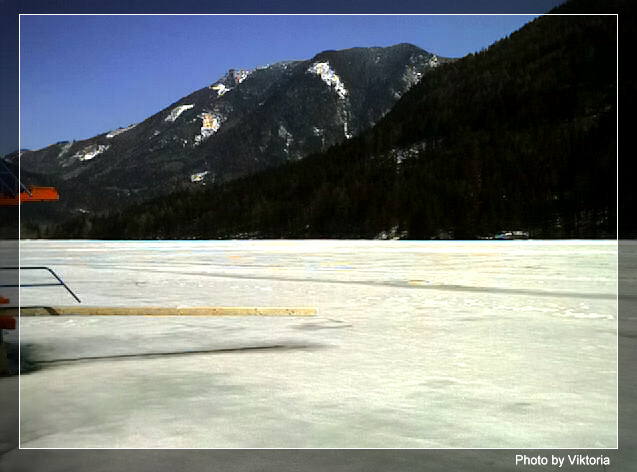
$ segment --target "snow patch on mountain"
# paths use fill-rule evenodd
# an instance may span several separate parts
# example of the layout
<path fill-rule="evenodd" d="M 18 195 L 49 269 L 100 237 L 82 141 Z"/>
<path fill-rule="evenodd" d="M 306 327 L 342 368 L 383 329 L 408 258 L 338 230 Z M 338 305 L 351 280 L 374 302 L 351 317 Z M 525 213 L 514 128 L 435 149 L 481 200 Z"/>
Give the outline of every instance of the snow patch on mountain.
<path fill-rule="evenodd" d="M 119 128 L 116 130 L 110 131 L 106 136 L 106 138 L 112 138 L 120 134 L 130 130 L 137 126 L 137 124 L 133 124 L 129 126 L 124 128 Z"/>
<path fill-rule="evenodd" d="M 403 79 L 406 85 L 406 90 L 410 89 L 413 85 L 417 84 L 421 79 L 423 74 L 413 65 L 408 65 L 403 75 Z"/>
<path fill-rule="evenodd" d="M 216 83 L 208 87 L 217 92 L 217 97 L 220 97 L 232 90 L 234 86 L 242 83 L 252 72 L 252 70 L 244 69 L 230 69 L 226 75 L 220 80 Z"/>
<path fill-rule="evenodd" d="M 86 161 L 90 160 L 94 158 L 98 155 L 106 151 L 110 148 L 110 145 L 93 144 L 84 148 L 75 154 L 73 157 L 78 159 L 81 161 Z"/>
<path fill-rule="evenodd" d="M 351 114 L 350 105 L 348 101 L 341 101 L 337 106 L 337 111 L 336 109 L 338 120 L 342 124 L 343 128 L 343 134 L 346 139 L 351 139 L 353 136 L 352 130 L 350 128 Z"/>
<path fill-rule="evenodd" d="M 412 59 L 406 66 L 402 76 L 402 81 L 405 89 L 394 92 L 394 97 L 398 99 L 407 91 L 420 82 L 423 76 L 422 67 L 416 60 Z M 438 56 L 432 55 L 426 63 L 429 68 L 435 68 L 439 66 L 440 62 Z M 423 60 L 422 56 L 420 56 L 420 60 Z"/>
<path fill-rule="evenodd" d="M 58 159 L 64 156 L 69 150 L 72 147 L 73 143 L 71 142 L 65 142 L 60 146 L 60 150 L 58 154 Z"/>
<path fill-rule="evenodd" d="M 289 154 L 290 147 L 293 141 L 293 137 L 291 133 L 285 128 L 283 124 L 280 124 L 279 127 L 278 132 L 278 136 L 283 139 L 284 139 L 285 143 L 284 148 L 284 153 Z"/>
<path fill-rule="evenodd" d="M 234 80 L 236 84 L 239 84 L 243 82 L 252 72 L 251 70 L 239 69 L 241 70 L 234 70 L 234 69 L 230 71 L 231 76 Z"/>
<path fill-rule="evenodd" d="M 196 146 L 216 133 L 220 129 L 223 118 L 219 116 L 212 113 L 204 113 L 199 116 L 202 120 L 202 125 L 200 129 L 201 133 L 195 136 L 195 140 L 194 145 Z"/>
<path fill-rule="evenodd" d="M 216 91 L 218 95 L 216 96 L 220 97 L 232 89 L 226 86 L 226 85 L 222 83 L 217 83 L 219 84 L 214 84 L 211 88 Z"/>
<path fill-rule="evenodd" d="M 318 62 L 311 65 L 307 70 L 307 72 L 316 74 L 327 84 L 331 87 L 333 87 L 340 99 L 345 99 L 348 94 L 348 92 L 340 78 L 330 66 L 328 62 Z"/>
<path fill-rule="evenodd" d="M 390 158 L 396 163 L 397 169 L 405 161 L 411 159 L 416 159 L 420 156 L 425 152 L 427 146 L 425 141 L 415 143 L 408 147 L 404 148 L 396 148 L 392 149 L 389 153 Z"/>
<path fill-rule="evenodd" d="M 181 105 L 176 107 L 172 109 L 170 113 L 165 119 L 165 121 L 172 122 L 173 122 L 185 111 L 193 108 L 195 104 L 190 104 L 186 105 Z"/>
<path fill-rule="evenodd" d="M 209 171 L 201 171 L 203 172 L 199 172 L 191 174 L 190 179 L 191 182 L 194 183 L 204 182 L 205 177 L 209 174 Z"/>

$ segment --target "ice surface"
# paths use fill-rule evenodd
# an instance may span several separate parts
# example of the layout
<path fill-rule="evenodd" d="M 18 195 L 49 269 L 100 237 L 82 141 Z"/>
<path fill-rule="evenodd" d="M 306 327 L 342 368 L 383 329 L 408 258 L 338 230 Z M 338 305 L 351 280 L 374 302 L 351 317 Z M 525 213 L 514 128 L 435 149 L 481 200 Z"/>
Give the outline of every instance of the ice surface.
<path fill-rule="evenodd" d="M 39 368 L 21 376 L 21 447 L 283 447 L 353 447 L 414 448 L 449 447 L 572 448 L 615 447 L 617 443 L 617 243 L 606 241 L 492 241 L 477 242 L 329 241 L 176 241 L 105 242 L 89 241 L 23 241 L 20 264 L 51 266 L 89 306 L 317 306 L 320 314 L 312 318 L 264 318 L 26 317 L 19 320 L 23 351 Z M 22 304 L 73 305 L 71 295 L 58 288 L 22 288 Z M 39 275 L 22 272 L 22 283 L 33 282 Z"/>

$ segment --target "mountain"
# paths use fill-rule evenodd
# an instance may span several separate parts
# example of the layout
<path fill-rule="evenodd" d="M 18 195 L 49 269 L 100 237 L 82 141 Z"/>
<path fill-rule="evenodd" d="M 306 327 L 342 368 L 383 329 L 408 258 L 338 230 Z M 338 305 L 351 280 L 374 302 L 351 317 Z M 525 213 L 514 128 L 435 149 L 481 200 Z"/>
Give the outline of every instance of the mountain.
<path fill-rule="evenodd" d="M 33 183 L 58 186 L 62 198 L 55 206 L 25 211 L 25 219 L 57 218 L 69 212 L 97 212 L 115 207 L 122 207 L 190 187 L 228 181 L 285 163 L 297 161 L 310 154 L 324 151 L 372 126 L 426 73 L 446 61 L 413 45 L 401 44 L 385 48 L 375 47 L 323 52 L 308 60 L 282 62 L 249 70 L 232 69 L 217 81 L 181 99 L 140 123 L 110 131 L 83 141 L 57 143 L 41 150 L 21 152 L 21 168 L 42 176 Z"/>
<path fill-rule="evenodd" d="M 48 237 L 129 238 L 357 238 L 398 237 L 418 239 L 447 237 L 468 238 L 489 237 L 504 230 L 521 230 L 536 238 L 611 238 L 617 236 L 617 19 L 613 16 L 542 16 L 483 51 L 443 65 L 424 75 L 375 126 L 322 152 L 233 180 L 217 182 L 202 189 L 188 189 L 128 208 L 73 218 L 43 234 Z M 634 90 L 622 90 L 621 95 L 633 101 Z"/>
<path fill-rule="evenodd" d="M 25 224 L 34 236 L 68 238 L 361 238 L 396 237 L 417 239 L 451 237 L 468 239 L 486 237 L 508 230 L 524 230 L 533 238 L 616 238 L 618 206 L 623 215 L 634 214 L 635 200 L 630 171 L 618 173 L 618 130 L 622 130 L 618 121 L 618 102 L 627 114 L 635 100 L 634 78 L 629 75 L 618 83 L 618 69 L 629 63 L 618 61 L 618 41 L 634 43 L 633 16 L 620 14 L 620 21 L 613 15 L 542 16 L 483 51 L 432 68 L 420 78 L 375 125 L 322 151 L 232 179 L 209 181 L 206 186 L 195 185 L 137 204 L 73 216 L 62 223 L 47 227 Z M 604 13 L 606 3 L 589 0 L 572 0 L 555 10 L 559 13 Z M 624 218 L 623 235 L 637 234 L 631 218 Z M 630 2 L 612 0 L 613 8 L 635 10 Z M 617 181 L 628 183 L 623 188 L 617 200 Z M 337 83 L 329 90 L 339 98 Z"/>

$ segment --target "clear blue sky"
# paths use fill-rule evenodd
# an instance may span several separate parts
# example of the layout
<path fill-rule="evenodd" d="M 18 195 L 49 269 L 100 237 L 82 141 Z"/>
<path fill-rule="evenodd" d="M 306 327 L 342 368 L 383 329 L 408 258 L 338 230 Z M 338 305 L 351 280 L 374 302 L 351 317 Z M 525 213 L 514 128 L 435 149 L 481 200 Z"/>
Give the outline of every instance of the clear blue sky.
<path fill-rule="evenodd" d="M 0 157 L 18 148 L 18 122 L 22 148 L 37 149 L 62 140 L 82 139 L 142 120 L 195 90 L 214 82 L 230 68 L 248 68 L 287 59 L 307 59 L 323 50 L 362 46 L 385 46 L 408 41 L 438 55 L 458 57 L 481 49 L 517 29 L 535 15 L 547 12 L 565 0 L 394 0 L 390 2 L 378 0 L 326 0 L 309 4 L 295 0 L 278 0 L 267 4 L 259 0 L 235 0 L 231 2 L 206 2 L 199 0 L 110 0 L 106 2 L 87 0 L 66 0 L 62 2 L 47 0 L 0 0 L 0 62 L 7 66 L 0 69 L 0 96 L 3 112 L 0 116 Z M 243 13 L 284 14 L 309 13 L 323 16 L 123 16 L 120 15 L 120 14 L 238 14 Z M 532 16 L 423 16 L 418 14 L 445 14 L 532 14 Z M 407 14 L 419 16 L 332 16 L 336 14 L 370 14 Z"/>
<path fill-rule="evenodd" d="M 486 16 L 360 15 L 189 16 L 38 16 L 21 16 L 20 31 L 20 119 L 22 148 L 37 149 L 61 140 L 83 139 L 142 120 L 192 92 L 213 83 L 230 68 L 251 68 L 284 60 L 309 59 L 323 50 L 363 46 L 386 46 L 406 42 L 442 56 L 460 57 L 487 47 L 495 41 L 511 33 L 533 18 L 529 16 Z"/>

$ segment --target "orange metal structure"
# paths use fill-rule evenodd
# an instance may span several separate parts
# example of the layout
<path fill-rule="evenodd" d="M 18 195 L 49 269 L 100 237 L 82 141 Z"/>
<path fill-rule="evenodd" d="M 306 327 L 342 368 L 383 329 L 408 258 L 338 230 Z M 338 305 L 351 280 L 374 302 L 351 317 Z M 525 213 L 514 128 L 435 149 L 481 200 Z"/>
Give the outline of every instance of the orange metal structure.
<path fill-rule="evenodd" d="M 5 206 L 18 205 L 23 202 L 35 202 L 54 201 L 59 200 L 59 194 L 56 188 L 52 187 L 41 187 L 31 186 L 24 190 L 23 190 L 16 195 L 5 193 L 0 193 L 0 206 Z"/>

